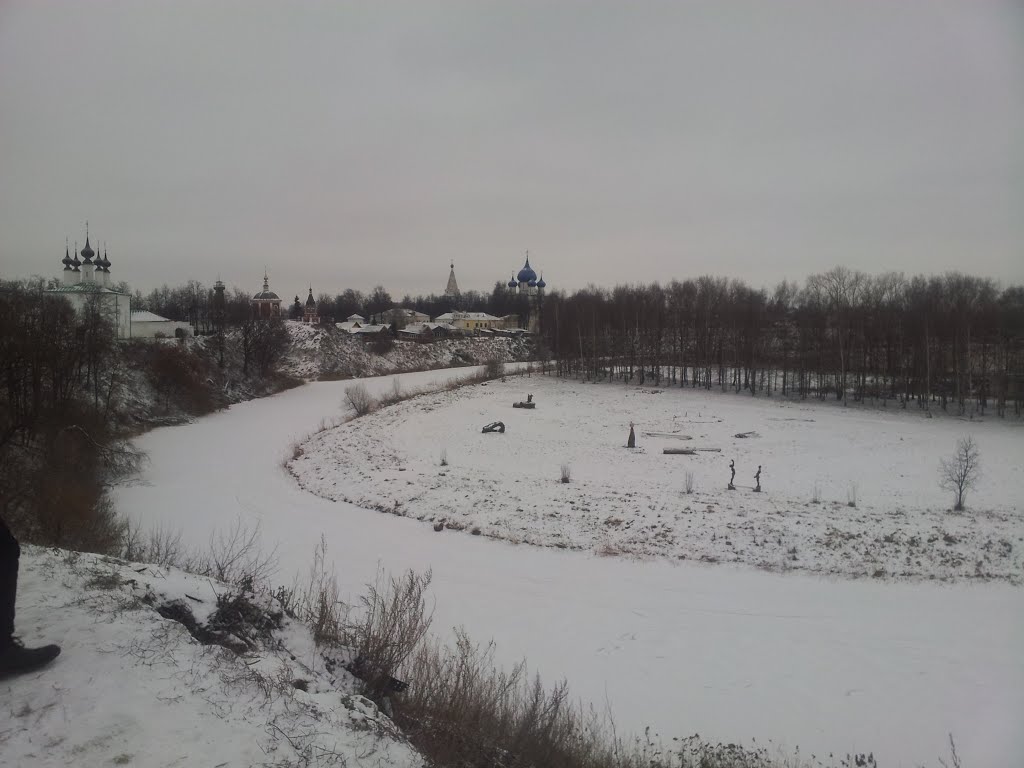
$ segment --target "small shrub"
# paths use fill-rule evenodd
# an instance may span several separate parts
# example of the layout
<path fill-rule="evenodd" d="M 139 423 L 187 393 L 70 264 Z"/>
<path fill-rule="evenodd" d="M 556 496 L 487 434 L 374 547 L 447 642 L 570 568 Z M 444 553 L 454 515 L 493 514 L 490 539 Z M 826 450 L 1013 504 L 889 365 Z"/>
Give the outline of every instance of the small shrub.
<path fill-rule="evenodd" d="M 385 355 L 393 350 L 395 343 L 392 335 L 377 335 L 370 343 L 370 351 L 377 355 Z"/>
<path fill-rule="evenodd" d="M 144 538 L 140 527 L 129 520 L 126 524 L 120 547 L 120 556 L 125 560 L 150 564 L 162 567 L 180 567 L 188 571 L 196 565 L 195 558 L 187 553 L 183 544 L 181 530 L 173 530 L 160 526 L 149 531 L 148 535 Z"/>
<path fill-rule="evenodd" d="M 857 504 L 858 486 L 856 482 L 851 482 L 848 487 L 847 492 L 847 506 L 851 508 L 856 508 Z"/>
<path fill-rule="evenodd" d="M 440 456 L 440 466 L 444 467 L 448 466 L 447 453 L 446 449 L 441 449 Z"/>
<path fill-rule="evenodd" d="M 407 398 L 403 392 L 399 378 L 395 377 L 392 381 L 392 388 L 390 392 L 381 396 L 379 402 L 381 406 L 388 406 L 396 404 Z"/>
<path fill-rule="evenodd" d="M 346 388 L 345 393 L 345 400 L 352 409 L 357 417 L 366 415 L 374 409 L 376 402 L 364 384 L 357 384 Z"/>
<path fill-rule="evenodd" d="M 492 357 L 484 361 L 484 376 L 487 380 L 501 378 L 504 374 L 504 364 L 500 359 Z"/>
<path fill-rule="evenodd" d="M 361 605 L 347 621 L 342 633 L 345 645 L 354 649 L 357 655 L 350 670 L 365 682 L 367 697 L 376 700 L 388 694 L 393 676 L 397 673 L 426 637 L 432 620 L 432 611 L 427 608 L 426 594 L 432 578 L 431 571 L 419 575 L 410 570 L 400 577 L 391 577 L 386 581 L 379 575 L 376 583 L 368 586 L 368 592 L 360 598 Z"/>
<path fill-rule="evenodd" d="M 230 529 L 217 531 L 211 534 L 209 543 L 208 554 L 194 564 L 192 570 L 250 591 L 266 582 L 277 569 L 276 547 L 267 556 L 260 552 L 260 523 L 249 529 L 238 517 Z"/>
<path fill-rule="evenodd" d="M 566 463 L 561 465 L 561 483 L 566 484 L 571 481 L 571 466 Z"/>
<path fill-rule="evenodd" d="M 693 494 L 695 485 L 694 482 L 694 473 L 691 471 L 687 471 L 685 474 L 685 492 L 688 494 Z"/>
<path fill-rule="evenodd" d="M 819 482 L 815 482 L 812 493 L 812 503 L 819 504 L 821 500 L 821 490 Z"/>
<path fill-rule="evenodd" d="M 282 469 L 288 470 L 288 464 L 300 458 L 304 455 L 304 450 L 299 440 L 297 440 L 292 442 L 281 462 Z"/>

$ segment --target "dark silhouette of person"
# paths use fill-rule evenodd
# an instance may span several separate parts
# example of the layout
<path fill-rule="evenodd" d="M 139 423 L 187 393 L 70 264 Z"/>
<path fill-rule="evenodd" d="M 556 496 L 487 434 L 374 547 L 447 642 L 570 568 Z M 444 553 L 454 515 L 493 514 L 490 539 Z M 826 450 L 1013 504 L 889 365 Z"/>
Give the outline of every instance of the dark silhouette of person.
<path fill-rule="evenodd" d="M 56 645 L 48 645 L 36 648 L 26 648 L 14 634 L 15 609 L 20 553 L 20 545 L 1 518 L 0 521 L 0 679 L 36 670 L 49 663 L 59 655 L 61 649 Z"/>

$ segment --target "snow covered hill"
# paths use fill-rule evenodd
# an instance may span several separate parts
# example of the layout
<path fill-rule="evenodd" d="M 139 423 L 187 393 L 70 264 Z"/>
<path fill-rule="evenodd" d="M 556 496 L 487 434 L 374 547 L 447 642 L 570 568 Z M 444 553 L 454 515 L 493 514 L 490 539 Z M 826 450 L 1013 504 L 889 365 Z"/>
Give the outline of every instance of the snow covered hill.
<path fill-rule="evenodd" d="M 311 326 L 289 320 L 286 324 L 292 345 L 281 366 L 283 373 L 300 378 L 349 378 L 482 364 L 490 358 L 504 362 L 527 360 L 531 349 L 531 340 L 500 337 L 474 337 L 447 339 L 425 344 L 412 341 L 385 339 L 381 342 L 368 341 L 328 326 Z"/>
<path fill-rule="evenodd" d="M 420 766 L 422 760 L 372 702 L 356 694 L 356 680 L 339 665 L 340 658 L 316 646 L 309 628 L 284 616 L 275 600 L 265 598 L 248 601 L 261 621 L 238 622 L 233 587 L 188 573 L 85 554 L 25 546 L 22 556 L 17 625 L 27 645 L 58 641 L 64 652 L 49 668 L 0 682 L 0 764 L 7 766 L 219 766 Z"/>

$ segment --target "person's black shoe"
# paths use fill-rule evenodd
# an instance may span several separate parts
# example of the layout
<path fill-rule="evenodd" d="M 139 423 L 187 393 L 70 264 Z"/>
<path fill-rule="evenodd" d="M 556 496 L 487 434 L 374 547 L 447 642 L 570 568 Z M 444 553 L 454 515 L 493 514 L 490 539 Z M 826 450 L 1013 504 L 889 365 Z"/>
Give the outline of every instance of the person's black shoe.
<path fill-rule="evenodd" d="M 12 639 L 0 645 L 0 679 L 31 672 L 41 668 L 53 661 L 61 652 L 60 646 L 54 645 L 48 645 L 36 648 L 27 648 L 18 640 Z"/>

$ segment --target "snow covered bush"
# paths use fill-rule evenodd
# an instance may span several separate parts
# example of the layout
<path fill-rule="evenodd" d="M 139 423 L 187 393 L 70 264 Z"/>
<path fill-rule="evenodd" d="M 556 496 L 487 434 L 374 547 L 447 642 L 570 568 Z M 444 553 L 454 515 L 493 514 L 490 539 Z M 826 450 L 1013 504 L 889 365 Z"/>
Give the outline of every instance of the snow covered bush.
<path fill-rule="evenodd" d="M 570 482 L 571 478 L 571 466 L 567 463 L 561 464 L 561 483 L 566 484 Z"/>

